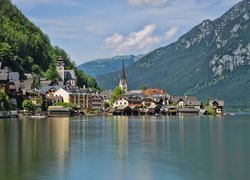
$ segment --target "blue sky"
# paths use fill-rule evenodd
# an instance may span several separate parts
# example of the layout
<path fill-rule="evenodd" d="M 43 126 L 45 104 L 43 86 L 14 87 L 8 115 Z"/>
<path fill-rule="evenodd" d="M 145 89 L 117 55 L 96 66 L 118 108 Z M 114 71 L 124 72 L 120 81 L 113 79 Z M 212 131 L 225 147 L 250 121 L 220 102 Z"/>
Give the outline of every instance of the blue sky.
<path fill-rule="evenodd" d="M 175 41 L 182 35 L 201 22 L 206 19 L 214 19 L 220 16 L 240 0 L 237 0 L 159 0 L 11 0 L 23 13 L 45 33 L 49 36 L 53 45 L 57 45 L 65 50 L 74 61 L 78 64 L 98 58 L 111 57 L 115 55 L 140 54 L 149 52 L 159 47 L 167 45 Z"/>

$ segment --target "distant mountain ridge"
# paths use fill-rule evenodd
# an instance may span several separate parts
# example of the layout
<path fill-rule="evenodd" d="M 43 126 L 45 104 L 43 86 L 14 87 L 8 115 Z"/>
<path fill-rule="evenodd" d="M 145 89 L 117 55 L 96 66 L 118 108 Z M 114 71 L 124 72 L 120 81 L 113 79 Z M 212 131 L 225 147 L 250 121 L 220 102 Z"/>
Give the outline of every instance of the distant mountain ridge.
<path fill-rule="evenodd" d="M 121 69 L 121 64 L 124 59 L 124 63 L 125 67 L 126 67 L 131 64 L 132 64 L 137 61 L 144 56 L 142 55 L 135 56 L 133 55 L 128 55 L 126 56 L 117 56 L 110 58 L 98 59 L 87 62 L 82 64 L 77 67 L 78 69 L 82 70 L 88 74 L 95 77 L 101 75 L 107 74 Z"/>
<path fill-rule="evenodd" d="M 176 42 L 164 47 L 157 49 L 146 55 L 141 59 L 126 68 L 126 74 L 129 88 L 132 89 L 138 88 L 142 85 L 162 88 L 173 94 L 180 95 L 184 94 L 189 95 L 195 95 L 204 100 L 208 98 L 208 96 L 225 100 L 225 104 L 228 109 L 239 110 L 250 110 L 250 94 L 246 92 L 250 92 L 250 28 L 250 0 L 245 0 L 238 3 L 221 17 L 213 21 L 209 20 L 205 20 L 200 24 L 178 39 Z M 97 82 L 104 88 L 110 89 L 116 86 L 119 80 L 115 75 L 117 72 L 97 77 Z"/>

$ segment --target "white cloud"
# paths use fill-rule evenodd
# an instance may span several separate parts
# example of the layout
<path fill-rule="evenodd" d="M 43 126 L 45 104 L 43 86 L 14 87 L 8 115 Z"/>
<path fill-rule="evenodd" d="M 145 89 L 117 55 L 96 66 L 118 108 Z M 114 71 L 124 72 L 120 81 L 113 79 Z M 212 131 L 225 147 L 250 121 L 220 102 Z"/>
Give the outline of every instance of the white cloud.
<path fill-rule="evenodd" d="M 146 4 L 157 5 L 163 4 L 168 1 L 166 0 L 128 0 L 128 2 L 132 5 L 142 5 Z"/>
<path fill-rule="evenodd" d="M 167 32 L 165 32 L 165 39 L 168 40 L 170 39 L 177 33 L 178 29 L 177 27 L 173 27 Z"/>
<path fill-rule="evenodd" d="M 164 35 L 153 35 L 156 29 L 156 25 L 152 24 L 148 25 L 146 25 L 143 29 L 137 32 L 133 32 L 128 35 L 127 37 L 117 33 L 110 37 L 106 38 L 104 44 L 104 48 L 108 49 L 112 49 L 115 54 L 117 54 L 130 53 L 135 51 L 142 52 L 147 52 L 153 48 L 158 44 L 165 41 L 169 40 L 176 34 L 178 29 L 177 27 L 172 27 L 167 33 L 166 31 Z"/>

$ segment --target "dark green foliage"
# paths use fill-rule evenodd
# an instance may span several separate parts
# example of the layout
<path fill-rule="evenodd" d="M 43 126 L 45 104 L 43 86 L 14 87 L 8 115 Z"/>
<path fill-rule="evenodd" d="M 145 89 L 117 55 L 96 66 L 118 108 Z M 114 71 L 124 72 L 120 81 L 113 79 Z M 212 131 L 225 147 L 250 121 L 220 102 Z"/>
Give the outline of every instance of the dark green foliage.
<path fill-rule="evenodd" d="M 216 113 L 214 109 L 212 107 L 206 106 L 205 108 L 206 110 L 205 115 L 216 115 Z"/>
<path fill-rule="evenodd" d="M 39 89 L 41 87 L 40 82 L 40 76 L 38 75 L 34 75 L 33 78 L 33 87 L 37 89 Z"/>
<path fill-rule="evenodd" d="M 141 87 L 140 85 L 140 90 L 146 91 L 144 90 L 148 89 L 148 87 L 144 85 L 142 85 Z"/>
<path fill-rule="evenodd" d="M 50 80 L 57 80 L 59 78 L 58 74 L 56 70 L 56 67 L 52 64 L 50 64 L 50 65 L 46 72 L 45 73 L 45 77 Z"/>
<path fill-rule="evenodd" d="M 23 109 L 28 111 L 29 115 L 32 111 L 33 113 L 36 109 L 36 106 L 31 102 L 33 101 L 28 100 L 24 100 L 22 103 L 22 107 Z"/>
<path fill-rule="evenodd" d="M 0 111 L 6 111 L 13 110 L 14 108 L 14 107 L 11 103 L 8 96 L 4 93 L 0 91 Z"/>
<path fill-rule="evenodd" d="M 41 30 L 32 23 L 14 6 L 13 6 L 9 0 L 1 0 L 0 3 L 0 62 L 3 62 L 3 66 L 8 66 L 13 71 L 18 71 L 21 75 L 22 78 L 24 78 L 23 74 L 26 72 L 30 72 L 47 78 L 53 80 L 58 78 L 58 75 L 56 75 L 55 66 L 57 60 L 59 56 L 63 57 L 65 61 L 65 69 L 76 69 L 74 61 L 70 60 L 66 52 L 58 47 L 53 47 L 50 43 L 48 36 L 44 34 Z M 76 75 L 79 80 L 78 85 L 82 86 L 84 85 L 92 87 L 98 90 L 98 87 L 94 79 L 92 79 L 84 74 L 85 73 L 76 72 Z"/>
<path fill-rule="evenodd" d="M 106 109 L 110 107 L 110 104 L 108 102 L 104 102 L 103 107 L 104 105 L 104 109 Z"/>
<path fill-rule="evenodd" d="M 118 100 L 116 99 L 124 95 L 125 94 L 125 90 L 120 88 L 118 85 L 113 91 L 110 97 L 110 101 L 112 106 L 115 101 L 116 100 Z"/>
<path fill-rule="evenodd" d="M 69 108 L 73 110 L 77 109 L 75 108 L 77 107 L 73 104 L 72 103 L 60 102 L 61 103 L 56 103 L 52 105 L 55 106 L 61 106 Z"/>

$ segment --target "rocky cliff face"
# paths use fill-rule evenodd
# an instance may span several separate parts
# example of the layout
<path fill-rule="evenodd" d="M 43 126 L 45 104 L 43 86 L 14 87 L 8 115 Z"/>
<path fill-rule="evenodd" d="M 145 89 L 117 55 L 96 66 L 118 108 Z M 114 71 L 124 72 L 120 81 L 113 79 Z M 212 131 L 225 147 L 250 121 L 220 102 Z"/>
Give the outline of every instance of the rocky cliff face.
<path fill-rule="evenodd" d="M 139 88 L 142 85 L 164 88 L 172 94 L 187 94 L 196 95 L 205 100 L 208 96 L 225 99 L 227 107 L 238 107 L 243 108 L 250 105 L 244 98 L 248 97 L 246 90 L 250 90 L 249 82 L 250 72 L 249 73 L 250 63 L 250 0 L 245 0 L 240 2 L 233 7 L 222 16 L 214 21 L 206 20 L 181 37 L 176 42 L 165 47 L 160 48 L 148 54 L 137 62 L 133 64 L 126 69 L 127 78 L 130 89 Z M 118 79 L 114 77 L 114 74 L 107 75 L 98 77 L 97 80 L 104 88 L 111 88 L 117 84 Z"/>

